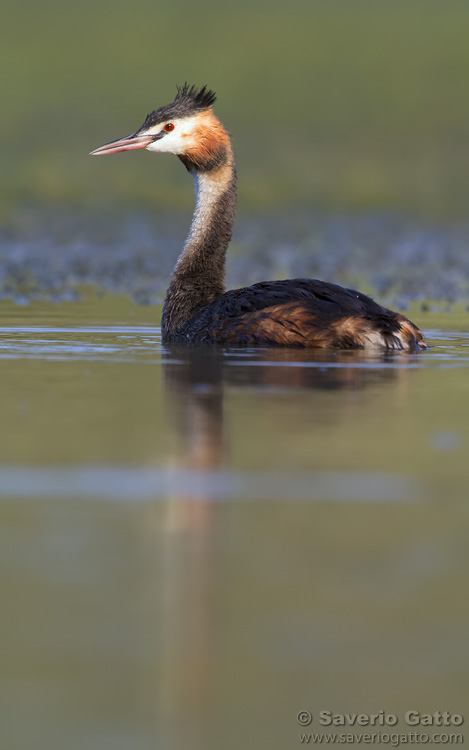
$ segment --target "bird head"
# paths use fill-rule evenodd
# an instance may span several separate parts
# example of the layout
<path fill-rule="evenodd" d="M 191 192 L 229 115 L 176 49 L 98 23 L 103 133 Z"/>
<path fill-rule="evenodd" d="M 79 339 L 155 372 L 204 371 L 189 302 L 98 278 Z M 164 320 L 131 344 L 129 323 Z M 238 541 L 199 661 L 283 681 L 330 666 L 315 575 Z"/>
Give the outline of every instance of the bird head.
<path fill-rule="evenodd" d="M 130 135 L 108 143 L 92 151 L 90 155 L 103 155 L 145 148 L 149 151 L 175 154 L 180 158 L 189 170 L 208 171 L 217 167 L 226 162 L 230 147 L 229 137 L 219 120 L 213 115 L 212 106 L 216 98 L 215 93 L 204 87 L 200 89 L 186 84 L 178 89 L 174 101 L 151 112 L 137 131 Z"/>

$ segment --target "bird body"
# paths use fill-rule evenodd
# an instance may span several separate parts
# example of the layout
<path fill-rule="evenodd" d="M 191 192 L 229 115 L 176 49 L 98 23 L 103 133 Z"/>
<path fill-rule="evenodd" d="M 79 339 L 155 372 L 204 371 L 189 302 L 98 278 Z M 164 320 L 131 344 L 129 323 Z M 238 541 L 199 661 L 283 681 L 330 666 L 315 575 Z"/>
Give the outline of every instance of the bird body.
<path fill-rule="evenodd" d="M 246 288 L 226 291 L 224 282 L 226 253 L 231 237 L 236 211 L 236 170 L 229 136 L 212 111 L 215 95 L 204 87 L 199 90 L 184 84 L 172 103 L 153 111 L 136 133 L 96 149 L 92 154 L 108 154 L 140 148 L 176 154 L 195 179 L 196 207 L 189 235 L 171 277 L 163 308 L 162 331 L 164 341 L 240 346 L 251 345 L 271 345 L 330 348 L 354 348 L 416 351 L 427 347 L 419 329 L 403 316 L 380 306 L 367 296 L 331 283 L 306 279 L 262 282 Z"/>
<path fill-rule="evenodd" d="M 399 350 L 405 349 L 416 350 L 422 346 L 421 334 L 412 323 L 402 316 L 384 308 L 365 295 L 330 283 L 308 279 L 293 279 L 281 281 L 261 282 L 248 287 L 226 292 L 196 314 L 175 338 L 179 341 L 190 340 L 199 343 L 239 346 L 248 345 L 274 345 L 347 349 L 351 348 Z"/>

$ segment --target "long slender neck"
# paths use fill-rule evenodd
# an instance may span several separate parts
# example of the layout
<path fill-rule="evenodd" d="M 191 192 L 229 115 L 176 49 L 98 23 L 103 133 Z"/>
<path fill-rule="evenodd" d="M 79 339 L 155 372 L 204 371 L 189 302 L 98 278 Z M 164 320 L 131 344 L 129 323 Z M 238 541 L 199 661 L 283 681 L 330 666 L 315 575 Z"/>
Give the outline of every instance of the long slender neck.
<path fill-rule="evenodd" d="M 227 247 L 231 238 L 236 208 L 236 173 L 231 149 L 224 148 L 222 155 L 212 168 L 197 168 L 192 164 L 184 162 L 193 175 L 196 194 L 196 206 L 191 228 L 182 253 L 173 272 L 164 302 L 162 324 L 163 339 L 169 340 L 177 338 L 185 326 L 196 313 L 225 292 L 225 260 Z"/>

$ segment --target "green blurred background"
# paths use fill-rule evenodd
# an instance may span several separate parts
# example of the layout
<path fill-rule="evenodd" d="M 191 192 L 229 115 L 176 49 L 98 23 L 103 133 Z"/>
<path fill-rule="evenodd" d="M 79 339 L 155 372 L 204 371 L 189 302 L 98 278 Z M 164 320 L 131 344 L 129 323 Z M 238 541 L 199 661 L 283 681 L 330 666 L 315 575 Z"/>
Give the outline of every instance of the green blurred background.
<path fill-rule="evenodd" d="M 187 81 L 210 86 L 218 92 L 216 111 L 233 136 L 238 166 L 241 205 L 257 211 L 301 206 L 330 210 L 399 210 L 421 217 L 464 218 L 469 195 L 469 113 L 467 89 L 469 62 L 469 4 L 464 0 L 247 0 L 230 3 L 210 0 L 161 2 L 145 0 L 82 0 L 78 3 L 61 0 L 3 0 L 2 9 L 0 60 L 2 71 L 1 163 L 1 216 L 5 222 L 32 207 L 52 205 L 56 211 L 75 207 L 93 212 L 158 205 L 163 208 L 189 207 L 193 199 L 184 171 L 175 160 L 142 153 L 101 160 L 87 159 L 93 147 L 136 130 L 148 111 L 173 99 L 176 84 Z"/>

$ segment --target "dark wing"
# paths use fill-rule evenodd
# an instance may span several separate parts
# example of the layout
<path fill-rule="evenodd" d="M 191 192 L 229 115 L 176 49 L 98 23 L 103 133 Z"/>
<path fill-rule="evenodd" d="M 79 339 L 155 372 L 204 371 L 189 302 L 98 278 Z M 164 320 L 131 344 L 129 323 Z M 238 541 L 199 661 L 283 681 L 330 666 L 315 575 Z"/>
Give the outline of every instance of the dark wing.
<path fill-rule="evenodd" d="M 244 288 L 227 292 L 205 308 L 189 325 L 192 341 L 238 346 L 243 345 L 282 345 L 308 347 L 360 348 L 369 346 L 391 349 L 417 349 L 425 345 L 417 328 L 402 316 L 380 306 L 364 294 L 322 281 L 305 279 L 294 279 L 285 281 L 263 282 Z"/>

